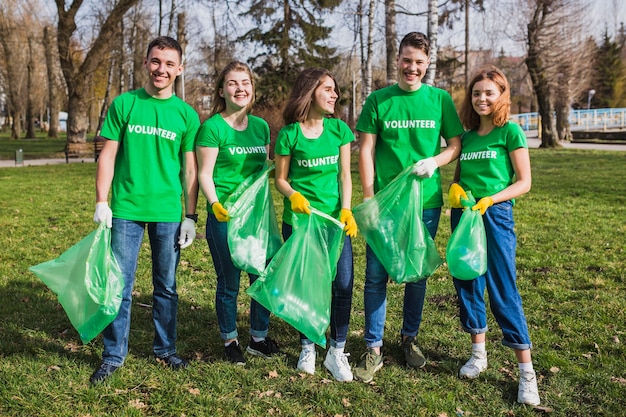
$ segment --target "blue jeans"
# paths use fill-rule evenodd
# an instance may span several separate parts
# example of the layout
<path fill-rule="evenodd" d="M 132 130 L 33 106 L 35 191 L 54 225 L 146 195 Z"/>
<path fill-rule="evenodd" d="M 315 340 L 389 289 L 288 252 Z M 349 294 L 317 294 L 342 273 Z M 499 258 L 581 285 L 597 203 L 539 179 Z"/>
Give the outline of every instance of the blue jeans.
<path fill-rule="evenodd" d="M 350 237 L 345 236 L 343 248 L 338 261 L 336 275 L 332 285 L 332 293 L 330 323 L 331 335 L 330 346 L 338 348 L 344 348 L 346 343 L 351 311 L 353 287 L 354 279 L 352 246 Z M 283 238 L 286 240 L 292 235 L 292 226 L 283 222 L 282 227 Z M 300 341 L 301 345 L 314 344 L 300 332 Z"/>
<path fill-rule="evenodd" d="M 175 277 L 181 251 L 177 242 L 180 228 L 180 222 L 161 222 L 151 223 L 113 218 L 111 233 L 111 242 L 112 250 L 120 266 L 125 282 L 121 306 L 118 315 L 103 331 L 104 347 L 102 358 L 104 363 L 117 366 L 122 366 L 128 351 L 132 297 L 139 251 L 143 240 L 144 230 L 147 226 L 152 258 L 153 306 L 152 311 L 155 334 L 153 344 L 153 352 L 158 357 L 166 357 L 176 353 L 176 326 L 178 303 Z"/>
<path fill-rule="evenodd" d="M 471 334 L 482 334 L 488 330 L 486 314 L 485 295 L 485 288 L 488 292 L 491 310 L 503 333 L 503 345 L 516 349 L 524 350 L 532 348 L 521 298 L 516 285 L 516 236 L 514 230 L 514 222 L 511 202 L 507 201 L 491 206 L 482 217 L 486 229 L 488 266 L 485 274 L 473 280 L 463 280 L 453 279 L 454 284 L 458 295 L 460 308 L 460 319 L 463 330 Z M 462 211 L 461 209 L 453 209 L 451 215 L 451 222 L 452 230 L 457 227 Z"/>
<path fill-rule="evenodd" d="M 238 334 L 236 321 L 237 317 L 237 299 L 239 295 L 241 270 L 236 267 L 232 261 L 227 238 L 228 222 L 219 222 L 213 214 L 209 212 L 206 224 L 206 238 L 213 261 L 217 276 L 217 286 L 215 300 L 220 335 L 223 340 L 229 340 L 237 338 Z M 250 336 L 263 338 L 267 336 L 269 324 L 270 311 L 251 298 L 250 307 Z M 250 285 L 259 277 L 248 273 Z"/>
<path fill-rule="evenodd" d="M 384 327 L 386 319 L 386 298 L 388 274 L 383 265 L 368 245 L 366 245 L 366 265 L 364 295 L 365 321 L 365 340 L 368 348 L 383 346 Z M 426 290 L 426 278 L 417 282 L 405 284 L 403 308 L 403 325 L 401 335 L 416 337 L 420 326 Z M 431 237 L 435 237 L 439 222 L 441 212 L 441 208 L 424 209 L 422 219 Z"/>

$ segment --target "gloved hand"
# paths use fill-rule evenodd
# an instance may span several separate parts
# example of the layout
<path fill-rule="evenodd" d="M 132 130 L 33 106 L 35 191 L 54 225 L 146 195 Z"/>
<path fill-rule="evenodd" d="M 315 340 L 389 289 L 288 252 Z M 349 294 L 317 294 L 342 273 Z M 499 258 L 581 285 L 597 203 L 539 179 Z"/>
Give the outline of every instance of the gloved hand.
<path fill-rule="evenodd" d="M 194 220 L 189 218 L 185 218 L 181 224 L 180 232 L 179 237 L 178 244 L 180 245 L 180 249 L 183 249 L 191 245 L 196 236 L 196 229 Z"/>
<path fill-rule="evenodd" d="M 345 224 L 344 230 L 347 236 L 352 237 L 356 237 L 358 229 L 355 219 L 351 210 L 350 209 L 342 208 L 340 212 L 340 222 Z"/>
<path fill-rule="evenodd" d="M 211 207 L 216 218 L 219 222 L 226 222 L 230 220 L 230 218 L 227 210 L 218 202 L 214 202 L 211 206 Z"/>
<path fill-rule="evenodd" d="M 294 192 L 289 198 L 291 204 L 291 208 L 293 212 L 298 213 L 305 213 L 310 215 L 311 213 L 309 208 L 310 204 L 308 200 L 299 192 Z"/>
<path fill-rule="evenodd" d="M 493 205 L 493 201 L 491 197 L 485 197 L 480 199 L 477 203 L 477 204 L 472 207 L 472 210 L 479 210 L 482 216 L 483 215 L 484 215 L 486 211 L 489 207 Z"/>
<path fill-rule="evenodd" d="M 109 206 L 107 202 L 98 202 L 95 207 L 95 211 L 93 219 L 96 223 L 100 224 L 101 223 L 105 223 L 107 228 L 112 228 L 112 211 Z"/>
<path fill-rule="evenodd" d="M 423 159 L 415 163 L 413 173 L 414 174 L 422 178 L 431 178 L 438 166 L 436 162 L 433 157 L 429 158 Z"/>
<path fill-rule="evenodd" d="M 461 198 L 467 199 L 467 195 L 465 191 L 461 186 L 456 183 L 452 183 L 449 189 L 449 203 L 452 208 L 464 208 L 461 202 Z"/>

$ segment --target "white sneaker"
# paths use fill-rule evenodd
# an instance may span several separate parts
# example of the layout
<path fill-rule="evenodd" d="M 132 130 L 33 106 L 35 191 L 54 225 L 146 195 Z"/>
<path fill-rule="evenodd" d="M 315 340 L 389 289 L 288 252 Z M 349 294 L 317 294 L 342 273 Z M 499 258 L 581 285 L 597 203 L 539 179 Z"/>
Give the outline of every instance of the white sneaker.
<path fill-rule="evenodd" d="M 472 379 L 478 377 L 480 373 L 487 369 L 488 365 L 487 355 L 486 351 L 473 351 L 471 356 L 464 366 L 460 369 L 459 374 L 460 377 Z"/>
<path fill-rule="evenodd" d="M 328 351 L 324 361 L 324 365 L 331 373 L 337 381 L 353 381 L 353 375 L 347 358 L 349 354 L 344 353 L 343 349 L 338 349 L 331 346 Z"/>
<path fill-rule="evenodd" d="M 315 371 L 316 352 L 314 347 L 310 348 L 303 348 L 300 355 L 298 360 L 297 369 L 309 374 L 314 375 Z"/>
<path fill-rule="evenodd" d="M 517 402 L 523 404 L 531 405 L 535 406 L 540 404 L 540 398 L 539 398 L 536 374 L 534 371 L 523 371 L 525 372 L 520 372 L 520 376 L 518 392 L 518 397 Z"/>

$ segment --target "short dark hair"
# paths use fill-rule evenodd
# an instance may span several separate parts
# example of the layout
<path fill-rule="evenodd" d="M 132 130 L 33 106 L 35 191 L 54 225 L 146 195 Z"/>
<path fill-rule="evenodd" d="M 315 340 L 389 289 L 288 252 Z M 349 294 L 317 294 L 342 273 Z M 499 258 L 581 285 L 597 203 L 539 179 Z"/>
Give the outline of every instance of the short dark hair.
<path fill-rule="evenodd" d="M 183 52 L 181 47 L 179 43 L 174 39 L 170 37 L 166 36 L 159 36 L 150 42 L 147 50 L 146 57 L 149 55 L 151 50 L 155 47 L 161 50 L 166 49 L 173 49 L 177 51 L 180 59 L 182 63 L 182 58 Z"/>
<path fill-rule="evenodd" d="M 404 47 L 409 46 L 423 51 L 427 55 L 425 56 L 430 56 L 430 41 L 427 36 L 423 33 L 419 32 L 410 32 L 404 36 L 400 43 L 398 52 L 401 54 Z"/>

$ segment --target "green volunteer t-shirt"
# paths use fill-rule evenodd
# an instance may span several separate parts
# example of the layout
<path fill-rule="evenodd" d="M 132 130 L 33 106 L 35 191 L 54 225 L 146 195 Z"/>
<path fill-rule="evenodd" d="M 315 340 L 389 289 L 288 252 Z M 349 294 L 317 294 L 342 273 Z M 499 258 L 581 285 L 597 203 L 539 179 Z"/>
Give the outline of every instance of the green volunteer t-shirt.
<path fill-rule="evenodd" d="M 293 189 L 301 193 L 309 202 L 312 207 L 337 219 L 341 208 L 340 184 L 339 180 L 340 168 L 340 147 L 354 140 L 354 135 L 346 123 L 339 119 L 327 117 L 324 121 L 324 128 L 320 137 L 313 139 L 306 138 L 301 131 L 300 124 L 296 122 L 285 126 L 281 129 L 276 140 L 275 154 L 291 157 L 288 178 Z M 292 224 L 291 202 L 285 197 L 284 204 L 283 221 L 288 224 Z"/>
<path fill-rule="evenodd" d="M 376 193 L 382 189 L 406 167 L 422 159 L 438 155 L 441 150 L 441 137 L 447 140 L 456 136 L 460 136 L 464 131 L 451 97 L 446 91 L 424 84 L 415 92 L 404 91 L 396 84 L 376 91 L 368 96 L 358 120 L 356 128 L 358 131 L 376 135 L 375 156 L 375 174 L 374 189 Z M 439 169 L 431 178 L 423 180 L 423 208 L 434 208 L 441 207 L 443 203 Z"/>
<path fill-rule="evenodd" d="M 261 118 L 248 114 L 248 125 L 245 130 L 239 131 L 231 127 L 220 114 L 215 114 L 203 123 L 198 132 L 195 145 L 219 149 L 214 169 L 213 176 L 218 199 L 222 204 L 233 193 L 239 184 L 252 174 L 262 169 L 267 158 L 266 146 L 270 141 L 270 132 L 268 124 Z M 207 201 L 207 211 L 212 212 L 211 208 Z"/>
<path fill-rule="evenodd" d="M 129 220 L 152 222 L 179 222 L 182 214 L 182 182 L 183 152 L 193 152 L 196 133 L 200 124 L 199 117 L 193 108 L 176 96 L 165 99 L 152 98 L 143 88 L 122 94 L 113 100 L 102 127 L 101 136 L 119 143 L 111 189 L 112 194 L 111 205 L 114 217 Z"/>
<path fill-rule="evenodd" d="M 527 148 L 527 141 L 526 136 L 518 123 L 508 122 L 503 126 L 494 128 L 489 134 L 482 136 L 478 135 L 475 130 L 466 132 L 462 137 L 462 151 L 459 159 L 460 167 L 460 179 L 459 184 L 465 191 L 469 190 L 476 199 L 489 196 L 501 191 L 513 183 L 515 173 L 508 153 L 520 148 Z"/>

